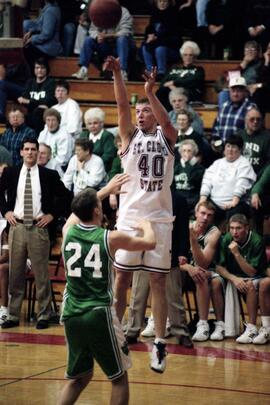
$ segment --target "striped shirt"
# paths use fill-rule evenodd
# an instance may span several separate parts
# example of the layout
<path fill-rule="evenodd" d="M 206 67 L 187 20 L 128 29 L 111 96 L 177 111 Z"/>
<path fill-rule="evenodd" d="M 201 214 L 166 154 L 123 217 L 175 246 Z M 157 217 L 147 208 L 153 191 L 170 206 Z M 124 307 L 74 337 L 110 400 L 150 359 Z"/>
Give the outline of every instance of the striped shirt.
<path fill-rule="evenodd" d="M 215 121 L 212 133 L 213 136 L 217 136 L 221 138 L 224 143 L 229 136 L 234 134 L 245 127 L 244 119 L 247 112 L 250 108 L 255 106 L 255 104 L 251 102 L 247 97 L 242 104 L 236 104 L 229 101 L 225 102 Z"/>

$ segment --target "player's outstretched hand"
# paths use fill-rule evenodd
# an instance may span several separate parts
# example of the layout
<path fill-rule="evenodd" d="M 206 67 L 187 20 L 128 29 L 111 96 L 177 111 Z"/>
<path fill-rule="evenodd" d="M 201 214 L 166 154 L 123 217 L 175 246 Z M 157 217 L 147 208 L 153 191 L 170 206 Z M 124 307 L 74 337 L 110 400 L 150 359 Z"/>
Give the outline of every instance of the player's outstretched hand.
<path fill-rule="evenodd" d="M 117 174 L 110 180 L 106 186 L 109 192 L 110 190 L 109 194 L 120 194 L 125 192 L 121 191 L 121 186 L 130 180 L 130 176 L 128 174 L 124 173 L 120 174 Z"/>
<path fill-rule="evenodd" d="M 119 58 L 116 58 L 112 56 L 108 56 L 105 61 L 103 65 L 103 71 L 105 71 L 105 70 L 114 72 L 119 71 L 121 70 L 120 63 L 120 62 Z"/>
<path fill-rule="evenodd" d="M 147 93 L 152 93 L 155 85 L 157 72 L 157 67 L 153 67 L 151 71 L 152 72 L 147 72 L 149 71 L 145 70 L 143 75 L 142 76 L 145 81 L 145 86 L 144 86 L 146 94 Z"/>

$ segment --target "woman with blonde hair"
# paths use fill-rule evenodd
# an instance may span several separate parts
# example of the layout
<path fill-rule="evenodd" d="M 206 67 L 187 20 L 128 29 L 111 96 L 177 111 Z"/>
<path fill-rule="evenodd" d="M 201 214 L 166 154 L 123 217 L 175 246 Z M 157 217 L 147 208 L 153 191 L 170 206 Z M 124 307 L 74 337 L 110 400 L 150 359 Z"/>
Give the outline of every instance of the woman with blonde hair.
<path fill-rule="evenodd" d="M 114 142 L 114 137 L 112 133 L 108 131 L 104 128 L 105 118 L 105 112 L 101 108 L 95 107 L 87 110 L 84 115 L 84 120 L 86 128 L 81 134 L 80 138 L 87 138 L 93 142 L 94 146 L 93 153 L 101 157 L 104 163 L 107 174 L 110 171 L 114 157 L 116 156 L 116 148 Z"/>

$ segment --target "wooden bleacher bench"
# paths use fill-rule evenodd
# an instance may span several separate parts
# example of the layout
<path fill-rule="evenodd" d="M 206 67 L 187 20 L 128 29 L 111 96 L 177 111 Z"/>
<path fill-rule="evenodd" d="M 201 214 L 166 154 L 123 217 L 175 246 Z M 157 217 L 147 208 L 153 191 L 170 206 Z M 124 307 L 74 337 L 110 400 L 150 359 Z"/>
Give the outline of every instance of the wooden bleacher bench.
<path fill-rule="evenodd" d="M 70 80 L 70 96 L 78 101 L 86 101 L 109 102 L 115 102 L 115 99 L 112 81 L 97 80 L 85 81 L 74 80 Z M 128 81 L 126 85 L 129 100 L 132 94 L 137 94 L 139 98 L 145 97 L 144 86 L 144 82 L 134 82 Z M 156 89 L 158 89 L 158 85 L 156 85 Z"/>
<path fill-rule="evenodd" d="M 239 65 L 239 61 L 218 61 L 220 60 L 206 61 L 200 60 L 197 64 L 201 66 L 205 69 L 205 82 L 213 82 L 219 78 L 225 71 L 237 69 Z M 78 70 L 78 65 L 79 57 L 57 57 L 57 58 L 50 60 L 50 72 L 51 76 L 58 78 L 70 78 L 72 74 Z M 91 63 L 88 71 L 89 79 L 96 79 L 100 77 L 100 72 L 98 68 Z"/>

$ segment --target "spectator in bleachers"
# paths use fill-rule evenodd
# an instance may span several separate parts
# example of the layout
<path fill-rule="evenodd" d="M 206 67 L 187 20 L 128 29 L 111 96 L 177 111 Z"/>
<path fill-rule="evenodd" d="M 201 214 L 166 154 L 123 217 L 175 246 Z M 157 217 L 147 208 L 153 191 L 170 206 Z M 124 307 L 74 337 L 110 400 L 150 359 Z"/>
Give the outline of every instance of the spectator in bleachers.
<path fill-rule="evenodd" d="M 208 25 L 206 17 L 206 8 L 209 1 L 210 0 L 196 0 L 196 23 L 197 27 L 196 28 L 195 39 L 202 51 L 201 57 L 203 58 L 207 58 L 208 56 Z"/>
<path fill-rule="evenodd" d="M 72 138 L 70 134 L 66 132 L 66 130 L 60 126 L 61 120 L 61 114 L 56 110 L 52 108 L 45 110 L 44 117 L 45 126 L 43 130 L 39 135 L 38 140 L 39 143 L 44 143 L 50 146 L 52 151 L 52 164 L 57 168 L 59 164 L 63 169 L 67 165 L 72 155 L 74 143 Z"/>
<path fill-rule="evenodd" d="M 261 46 L 255 41 L 247 41 L 244 46 L 244 56 L 239 66 L 238 74 L 245 78 L 249 94 L 249 98 L 253 101 L 253 98 L 258 88 L 262 86 L 257 84 L 261 83 L 261 79 L 263 68 L 263 62 L 261 58 Z M 229 90 L 224 88 L 219 94 L 219 105 L 222 106 L 224 102 L 230 100 Z"/>
<path fill-rule="evenodd" d="M 57 171 L 61 179 L 64 173 L 62 169 L 60 164 L 55 161 L 52 157 L 52 150 L 50 146 L 44 143 L 39 143 L 38 156 L 37 164 L 44 167 Z"/>
<path fill-rule="evenodd" d="M 52 109 L 53 108 L 59 112 L 61 116 L 61 127 L 63 127 L 67 133 L 69 133 L 73 138 L 77 138 L 80 134 L 82 127 L 82 113 L 79 105 L 76 101 L 69 97 L 70 86 L 68 82 L 64 80 L 60 80 L 56 83 L 55 90 L 55 97 L 58 102 L 58 104 L 53 105 Z"/>
<path fill-rule="evenodd" d="M 176 121 L 176 127 L 178 130 L 178 134 L 177 141 L 174 148 L 178 148 L 180 143 L 185 140 L 190 139 L 194 140 L 198 147 L 198 156 L 200 156 L 200 161 L 207 158 L 207 153 L 210 152 L 210 147 L 206 139 L 203 138 L 203 135 L 199 134 L 193 129 L 192 124 L 192 116 L 187 110 L 183 109 L 179 110 Z M 176 162 L 179 157 L 178 152 L 176 152 Z"/>
<path fill-rule="evenodd" d="M 179 13 L 179 22 L 178 22 L 181 32 L 181 36 L 183 37 L 194 38 L 196 27 L 196 10 L 195 1 L 193 0 L 176 0 L 175 3 L 176 3 L 176 7 L 178 7 Z"/>
<path fill-rule="evenodd" d="M 38 58 L 43 57 L 46 59 L 58 56 L 62 53 L 63 49 L 59 39 L 60 35 L 61 12 L 56 0 L 45 0 L 45 4 L 38 19 L 34 20 L 23 20 L 23 26 L 24 36 L 23 40 L 24 48 L 24 54 L 27 62 L 31 68 L 31 70 L 34 70 L 33 62 Z"/>
<path fill-rule="evenodd" d="M 188 206 L 189 214 L 193 213 L 195 206 L 199 200 L 200 196 L 200 192 L 201 184 L 205 168 L 199 163 L 197 155 L 198 155 L 198 147 L 196 143 L 191 139 L 182 141 L 179 145 L 178 150 L 180 156 L 180 160 L 175 163 L 174 170 L 174 185 L 176 192 L 186 199 Z"/>
<path fill-rule="evenodd" d="M 245 18 L 245 27 L 248 38 L 258 41 L 264 49 L 266 47 L 270 39 L 270 2 L 267 0 L 247 0 L 247 6 Z"/>
<path fill-rule="evenodd" d="M 265 51 L 263 55 L 264 60 L 259 75 L 259 79 L 254 87 L 254 90 L 252 95 L 252 99 L 257 105 L 262 113 L 270 112 L 270 42 L 269 42 Z"/>
<path fill-rule="evenodd" d="M 122 15 L 119 24 L 114 28 L 104 30 L 95 26 L 92 21 L 90 25 L 89 36 L 85 38 L 83 46 L 81 51 L 79 64 L 80 68 L 77 72 L 72 75 L 75 78 L 84 80 L 88 80 L 88 68 L 93 59 L 93 55 L 96 51 L 103 64 L 105 58 L 109 55 L 113 54 L 120 58 L 121 72 L 124 80 L 128 80 L 128 62 L 131 49 L 135 46 L 133 40 L 133 18 L 126 8 L 122 7 Z"/>
<path fill-rule="evenodd" d="M 251 206 L 252 210 L 251 215 L 253 228 L 260 234 L 263 235 L 263 231 L 264 217 L 270 214 L 270 164 L 268 164 L 263 170 L 260 174 L 257 181 L 253 186 L 251 192 Z"/>
<path fill-rule="evenodd" d="M 261 112 L 257 108 L 253 107 L 247 111 L 245 118 L 245 129 L 238 132 L 238 135 L 242 137 L 244 144 L 243 151 L 243 155 L 248 159 L 252 166 L 256 174 L 258 175 L 270 161 L 270 131 L 265 129 L 263 126 L 263 118 Z"/>
<path fill-rule="evenodd" d="M 25 116 L 23 108 L 19 106 L 13 106 L 9 112 L 7 118 L 8 123 L 7 128 L 4 132 L 0 137 L 0 145 L 5 147 L 12 155 L 12 162 L 14 166 L 18 166 L 22 160 L 20 152 L 23 139 L 28 137 L 37 138 L 37 136 L 34 130 L 25 124 Z"/>
<path fill-rule="evenodd" d="M 4 123 L 6 122 L 5 118 L 6 106 L 7 99 L 8 100 L 16 101 L 23 91 L 23 87 L 25 83 L 28 79 L 30 75 L 28 67 L 24 62 L 19 64 L 7 64 L 9 65 L 0 64 L 0 123 Z"/>
<path fill-rule="evenodd" d="M 212 132 L 212 136 L 219 137 L 224 143 L 229 136 L 234 134 L 245 126 L 245 117 L 247 110 L 255 105 L 248 98 L 248 91 L 246 81 L 243 77 L 235 77 L 230 80 L 229 85 L 229 90 L 230 100 L 225 102 L 222 107 L 217 116 L 214 124 Z"/>
<path fill-rule="evenodd" d="M 90 21 L 89 21 L 87 12 L 83 11 L 80 15 L 78 20 L 78 24 L 77 28 L 76 33 L 74 48 L 74 54 L 79 55 L 80 55 L 83 44 L 86 37 L 87 36 L 90 24 Z"/>
<path fill-rule="evenodd" d="M 187 272 L 194 282 L 196 286 L 196 292 L 199 314 L 199 320 L 196 331 L 192 338 L 195 341 L 205 341 L 209 339 L 209 329 L 208 318 L 210 302 L 211 297 L 216 317 L 215 331 L 211 334 L 210 339 L 219 341 L 224 339 L 225 335 L 224 321 L 224 304 L 222 280 L 215 271 L 215 260 L 217 253 L 218 245 L 221 233 L 218 228 L 214 225 L 215 207 L 210 201 L 204 201 L 198 203 L 195 210 L 195 214 L 196 220 L 190 224 L 190 245 L 191 249 L 188 262 L 180 264 L 180 269 Z"/>
<path fill-rule="evenodd" d="M 226 1 L 220 0 L 210 0 L 206 7 L 206 18 L 208 26 L 209 52 L 209 57 L 212 59 L 223 59 L 224 49 L 229 47 L 229 41 L 228 32 L 230 29 L 229 20 L 229 16 Z"/>
<path fill-rule="evenodd" d="M 169 92 L 175 88 L 182 87 L 187 91 L 188 95 L 189 101 L 197 101 L 202 99 L 202 91 L 204 84 L 205 73 L 203 67 L 195 65 L 196 57 L 200 54 L 200 50 L 197 44 L 192 41 L 186 41 L 180 49 L 180 53 L 182 60 L 182 65 L 173 67 L 167 72 L 157 92 L 158 97 L 168 112 L 171 108 L 169 101 Z"/>
<path fill-rule="evenodd" d="M 7 148 L 1 145 L 0 146 L 0 162 L 5 165 L 12 166 L 13 162 L 12 161 L 12 153 L 7 150 Z"/>
<path fill-rule="evenodd" d="M 97 108 L 91 108 L 86 111 L 84 115 L 84 120 L 86 128 L 81 134 L 81 138 L 87 138 L 92 141 L 94 145 L 93 149 L 93 153 L 101 157 L 104 163 L 107 174 L 111 169 L 113 160 L 116 155 L 116 148 L 114 142 L 114 137 L 112 133 L 108 131 L 104 128 L 105 119 L 105 115 L 104 111 L 100 108 L 96 107 Z"/>
<path fill-rule="evenodd" d="M 35 59 L 34 66 L 34 77 L 27 82 L 21 95 L 18 99 L 18 102 L 26 108 L 28 112 L 27 117 L 27 122 L 29 126 L 34 129 L 38 136 L 40 132 L 44 128 L 43 115 L 45 109 L 50 107 L 57 102 L 54 96 L 55 90 L 55 80 L 49 76 L 49 66 L 47 61 L 43 58 Z"/>
<path fill-rule="evenodd" d="M 244 344 L 251 343 L 258 334 L 256 323 L 258 304 L 258 291 L 260 282 L 265 275 L 267 263 L 264 243 L 262 237 L 257 234 L 253 231 L 250 231 L 248 221 L 244 215 L 236 214 L 231 217 L 229 223 L 229 230 L 222 239 L 220 250 L 220 256 L 216 270 L 227 282 L 227 289 L 231 286 L 242 295 L 246 296 L 247 310 L 249 320 L 244 333 L 237 338 L 235 342 Z M 235 314 L 235 308 L 233 305 L 232 295 L 225 302 L 225 314 L 228 310 L 228 306 L 232 306 L 231 311 L 239 318 L 239 314 Z M 226 316 L 225 317 L 225 325 L 226 331 L 228 326 Z M 233 316 L 229 317 L 232 322 Z"/>
<path fill-rule="evenodd" d="M 170 91 L 169 96 L 169 101 L 173 109 L 169 112 L 169 116 L 171 121 L 176 128 L 176 124 L 177 116 L 180 110 L 184 109 L 188 111 L 191 115 L 192 119 L 192 121 L 191 125 L 195 132 L 199 134 L 203 135 L 204 130 L 203 127 L 203 122 L 199 115 L 188 103 L 188 98 L 187 93 L 184 88 L 179 87 L 174 89 Z"/>
<path fill-rule="evenodd" d="M 142 53 L 144 62 L 147 70 L 150 71 L 155 66 L 157 66 L 157 81 L 162 80 L 168 68 L 168 65 L 179 61 L 179 52 L 178 50 L 181 43 L 180 33 L 178 21 L 178 10 L 175 6 L 173 0 L 154 0 L 152 11 L 149 24 L 146 28 L 144 41 L 142 45 Z"/>
<path fill-rule="evenodd" d="M 105 179 L 106 175 L 104 164 L 101 158 L 93 153 L 93 144 L 90 140 L 86 139 L 77 139 L 75 142 L 75 154 L 70 160 L 66 171 L 62 179 L 63 182 L 66 188 L 73 191 L 74 195 L 75 195 L 87 187 L 91 187 L 96 189 L 100 188 L 102 183 Z"/>
<path fill-rule="evenodd" d="M 77 21 L 81 13 L 81 1 L 77 0 L 57 0 L 61 13 L 61 23 L 60 36 L 63 49 L 63 56 L 72 56 L 73 52 L 76 34 L 77 26 Z"/>
<path fill-rule="evenodd" d="M 241 154 L 243 146 L 243 141 L 241 137 L 236 135 L 232 135 L 225 141 L 224 157 L 215 161 L 205 172 L 203 178 L 200 193 L 200 201 L 205 201 L 209 199 L 213 202 L 216 208 L 216 221 L 219 225 L 223 221 L 229 219 L 233 214 L 238 213 L 249 215 L 249 207 L 247 203 L 249 192 L 256 179 L 256 175 L 249 161 Z"/>

